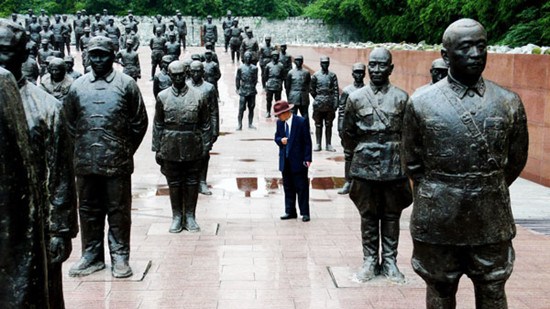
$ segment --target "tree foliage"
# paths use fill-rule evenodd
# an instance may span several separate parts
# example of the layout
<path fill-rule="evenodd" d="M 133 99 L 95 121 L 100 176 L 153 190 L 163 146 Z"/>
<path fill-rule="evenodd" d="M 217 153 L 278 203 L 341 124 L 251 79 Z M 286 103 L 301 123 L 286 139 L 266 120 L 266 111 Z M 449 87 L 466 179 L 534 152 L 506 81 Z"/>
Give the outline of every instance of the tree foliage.
<path fill-rule="evenodd" d="M 468 17 L 479 21 L 487 28 L 490 44 L 504 44 L 515 46 L 531 43 L 542 45 L 550 45 L 550 2 L 546 0 L 342 0 L 316 0 L 305 9 L 305 14 L 310 17 L 323 19 L 326 23 L 335 23 L 344 24 L 355 29 L 360 29 L 364 40 L 380 42 L 399 42 L 403 41 L 418 42 L 423 40 L 429 43 L 440 43 L 443 32 L 450 23 L 460 18 Z"/>

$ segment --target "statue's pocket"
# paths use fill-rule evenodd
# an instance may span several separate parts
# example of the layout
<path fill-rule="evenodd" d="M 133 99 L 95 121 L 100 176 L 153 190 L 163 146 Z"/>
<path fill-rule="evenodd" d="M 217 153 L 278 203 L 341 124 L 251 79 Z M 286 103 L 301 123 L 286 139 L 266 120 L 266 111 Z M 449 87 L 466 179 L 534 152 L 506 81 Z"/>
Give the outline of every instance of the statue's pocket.
<path fill-rule="evenodd" d="M 366 108 L 359 109 L 357 113 L 359 116 L 361 120 L 365 125 L 369 126 L 373 125 L 373 120 L 374 122 L 373 115 L 374 111 L 373 108 L 365 107 Z"/>

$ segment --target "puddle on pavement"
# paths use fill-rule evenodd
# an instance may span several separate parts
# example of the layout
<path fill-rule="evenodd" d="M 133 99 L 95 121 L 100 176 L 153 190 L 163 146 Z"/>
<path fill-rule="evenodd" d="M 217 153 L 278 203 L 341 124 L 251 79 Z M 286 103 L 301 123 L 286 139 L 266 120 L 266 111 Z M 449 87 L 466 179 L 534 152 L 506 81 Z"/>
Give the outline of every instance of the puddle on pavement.
<path fill-rule="evenodd" d="M 219 136 L 223 136 L 233 134 L 233 132 L 229 132 L 221 131 L 219 132 Z"/>
<path fill-rule="evenodd" d="M 254 162 L 257 160 L 253 159 L 240 159 L 237 161 L 246 162 Z"/>
<path fill-rule="evenodd" d="M 274 138 L 247 138 L 245 139 L 240 139 L 240 141 L 271 141 L 272 143 L 273 139 Z"/>
<path fill-rule="evenodd" d="M 214 155 L 218 155 L 221 153 L 217 152 L 212 152 L 208 153 L 212 156 Z"/>
<path fill-rule="evenodd" d="M 229 178 L 209 182 L 209 187 L 214 190 L 219 189 L 228 192 L 242 192 L 245 197 L 265 197 L 283 191 L 282 178 L 278 177 L 271 178 L 267 177 L 238 177 L 236 178 Z M 346 179 L 342 177 L 315 177 L 310 179 L 310 188 L 314 190 L 325 190 L 338 189 L 342 187 Z M 157 187 L 156 195 L 169 195 L 169 188 L 165 185 Z M 312 199 L 312 201 L 330 201 L 330 199 Z"/>

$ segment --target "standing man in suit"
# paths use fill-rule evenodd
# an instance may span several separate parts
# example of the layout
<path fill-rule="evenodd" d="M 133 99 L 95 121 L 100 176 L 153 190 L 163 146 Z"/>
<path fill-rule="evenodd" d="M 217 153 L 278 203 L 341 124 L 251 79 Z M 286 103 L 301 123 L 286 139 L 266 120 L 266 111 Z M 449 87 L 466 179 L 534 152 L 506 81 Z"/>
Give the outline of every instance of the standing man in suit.
<path fill-rule="evenodd" d="M 281 220 L 285 220 L 297 218 L 296 207 L 296 196 L 298 199 L 299 208 L 303 223 L 310 221 L 309 204 L 309 194 L 308 169 L 312 161 L 312 143 L 310 135 L 309 122 L 304 118 L 292 113 L 293 105 L 285 101 L 278 101 L 274 106 L 274 114 L 278 119 L 276 127 L 275 141 L 279 148 L 279 169 L 282 173 L 285 198 L 285 215 L 281 216 Z"/>

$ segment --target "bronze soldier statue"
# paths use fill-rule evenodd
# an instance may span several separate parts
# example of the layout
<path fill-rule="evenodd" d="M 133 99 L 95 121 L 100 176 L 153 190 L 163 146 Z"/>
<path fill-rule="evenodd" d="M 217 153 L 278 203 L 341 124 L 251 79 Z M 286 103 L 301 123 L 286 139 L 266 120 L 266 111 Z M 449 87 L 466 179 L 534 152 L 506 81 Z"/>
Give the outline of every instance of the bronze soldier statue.
<path fill-rule="evenodd" d="M 71 34 L 73 30 L 71 25 L 69 21 L 68 23 L 68 16 L 66 15 L 62 15 L 62 22 L 65 26 L 65 30 L 63 33 L 63 37 L 64 41 L 65 49 L 67 49 L 67 55 L 70 55 L 71 35 Z"/>
<path fill-rule="evenodd" d="M 186 78 L 189 72 L 181 61 L 173 61 L 168 68 L 172 83 L 171 87 L 160 92 L 157 97 L 153 130 L 153 142 L 152 149 L 156 154 L 157 163 L 161 166 L 161 172 L 166 176 L 170 193 L 170 201 L 173 215 L 172 222 L 169 232 L 178 233 L 185 229 L 192 232 L 200 231 L 195 217 L 199 188 L 199 177 L 201 162 L 210 148 L 212 141 L 212 130 L 208 103 L 203 94 L 198 89 L 187 87 Z"/>
<path fill-rule="evenodd" d="M 43 39 L 41 42 L 41 47 L 38 51 L 38 58 L 37 56 L 38 63 L 40 67 L 40 76 L 42 77 L 47 72 L 47 68 L 46 59 L 49 57 L 54 55 L 54 50 L 50 49 L 49 41 L 47 39 Z"/>
<path fill-rule="evenodd" d="M 215 45 L 217 41 L 218 37 L 217 28 L 212 22 L 212 16 L 208 14 L 207 18 L 207 22 L 202 26 L 202 42 L 205 43 L 209 42 L 212 43 L 212 50 L 215 51 Z"/>
<path fill-rule="evenodd" d="M 30 40 L 34 41 L 35 43 L 40 44 L 41 41 L 40 36 L 40 32 L 42 31 L 42 27 L 38 20 L 37 16 L 32 15 L 31 20 L 27 28 L 27 30 L 30 34 Z"/>
<path fill-rule="evenodd" d="M 386 48 L 374 48 L 369 55 L 368 71 L 370 79 L 370 84 L 350 94 L 346 103 L 343 125 L 343 142 L 347 149 L 352 149 L 353 153 L 349 174 L 353 178 L 349 195 L 359 211 L 361 218 L 361 232 L 364 258 L 363 265 L 355 277 L 361 281 L 367 281 L 381 273 L 391 281 L 399 283 L 404 282 L 404 277 L 397 266 L 396 258 L 400 229 L 400 218 L 402 210 L 411 204 L 412 196 L 408 180 L 401 168 L 401 135 L 403 131 L 403 118 L 408 96 L 406 92 L 392 85 L 389 81 L 389 77 L 393 70 L 391 53 Z M 379 254 L 383 260 L 379 264 Z"/>
<path fill-rule="evenodd" d="M 190 75 L 191 77 L 189 85 L 201 92 L 207 101 L 209 109 L 211 123 L 210 127 L 212 131 L 211 136 L 212 140 L 210 144 L 210 148 L 206 149 L 206 153 L 202 160 L 201 165 L 199 181 L 199 193 L 206 195 L 212 195 L 212 193 L 209 189 L 206 181 L 210 156 L 209 152 L 219 136 L 219 106 L 216 88 L 211 84 L 203 79 L 204 75 L 204 65 L 199 61 L 193 61 L 190 66 Z"/>
<path fill-rule="evenodd" d="M 163 90 L 169 88 L 172 84 L 170 77 L 167 70 L 170 63 L 174 61 L 173 56 L 165 55 L 162 59 L 159 73 L 156 74 L 153 80 L 153 89 L 154 97 L 156 98 L 158 94 Z"/>
<path fill-rule="evenodd" d="M 311 76 L 309 72 L 303 68 L 303 55 L 299 55 L 295 57 L 294 62 L 296 67 L 288 72 L 285 81 L 285 90 L 288 102 L 294 106 L 292 111 L 296 116 L 300 112 L 301 116 L 308 120 L 309 98 L 309 89 L 311 81 Z"/>
<path fill-rule="evenodd" d="M 126 43 L 126 49 L 121 51 L 117 53 L 116 58 L 123 67 L 123 73 L 131 77 L 136 81 L 141 77 L 141 69 L 140 65 L 139 56 L 137 52 L 133 48 L 133 41 L 129 38 Z"/>
<path fill-rule="evenodd" d="M 134 16 L 130 11 L 127 16 L 127 17 L 124 18 L 121 23 L 126 27 L 128 26 L 134 33 L 138 33 L 138 26 L 140 22 L 134 18 Z M 122 45 L 121 48 L 123 48 Z"/>
<path fill-rule="evenodd" d="M 274 96 L 276 102 L 280 100 L 281 96 L 283 80 L 284 69 L 283 65 L 279 61 L 279 53 L 276 49 L 272 53 L 272 61 L 267 64 L 265 68 L 266 82 L 266 118 L 271 117 L 271 111 L 272 103 Z"/>
<path fill-rule="evenodd" d="M 82 73 L 78 71 L 74 70 L 74 59 L 73 57 L 69 55 L 70 56 L 65 56 L 65 58 L 63 59 L 66 65 L 66 74 L 70 76 L 74 80 L 82 76 Z"/>
<path fill-rule="evenodd" d="M 162 58 L 165 54 L 165 48 L 166 40 L 164 36 L 162 35 L 163 31 L 161 29 L 157 29 L 155 33 L 155 37 L 151 38 L 149 46 L 152 52 L 151 55 L 151 63 L 152 67 L 151 72 L 151 79 L 152 81 L 155 75 L 156 68 L 162 60 Z"/>
<path fill-rule="evenodd" d="M 204 67 L 204 79 L 215 87 L 216 91 L 217 97 L 219 97 L 218 88 L 218 81 L 221 77 L 221 72 L 219 66 L 216 62 L 213 61 L 212 56 L 212 51 L 208 50 L 204 53 L 205 58 L 205 62 L 203 63 Z"/>
<path fill-rule="evenodd" d="M 258 61 L 258 57 L 259 47 L 257 39 L 253 36 L 253 32 L 251 29 L 247 29 L 246 32 L 246 36 L 242 41 L 240 48 L 241 59 L 242 57 L 243 59 L 245 51 L 249 51 L 251 54 L 251 63 L 255 65 L 256 65 Z"/>
<path fill-rule="evenodd" d="M 140 40 L 138 35 L 132 30 L 132 26 L 130 24 L 126 24 L 128 25 L 125 25 L 125 29 L 124 33 L 122 33 L 119 39 L 119 44 L 121 49 L 126 49 L 126 42 L 129 40 L 133 41 L 132 42 L 132 46 L 133 50 L 137 52 L 139 48 L 140 44 Z"/>
<path fill-rule="evenodd" d="M 219 60 L 216 53 L 213 48 L 213 44 L 211 42 L 207 42 L 206 44 L 205 42 L 205 48 L 206 50 L 210 50 L 212 53 L 212 60 L 215 62 L 219 65 Z"/>
<path fill-rule="evenodd" d="M 241 61 L 240 60 L 240 56 L 239 51 L 241 47 L 242 42 L 242 38 L 241 33 L 242 35 L 243 31 L 238 25 L 238 20 L 234 18 L 232 26 L 228 29 L 228 30 L 230 38 L 229 42 L 231 50 L 231 55 L 232 63 L 236 62 L 235 61 L 235 57 L 237 58 L 237 62 Z"/>
<path fill-rule="evenodd" d="M 283 66 L 284 70 L 283 71 L 283 81 L 286 80 L 287 75 L 288 73 L 292 68 L 292 59 L 291 55 L 287 53 L 287 45 L 288 44 L 284 43 L 280 45 L 280 50 L 279 61 Z"/>
<path fill-rule="evenodd" d="M 118 52 L 120 47 L 119 43 L 119 39 L 121 35 L 120 29 L 114 23 L 114 19 L 112 16 L 108 18 L 108 22 L 105 27 L 105 30 L 107 34 L 107 37 L 110 38 L 113 43 L 114 48 L 116 53 L 117 52 Z"/>
<path fill-rule="evenodd" d="M 50 25 L 50 21 L 49 17 L 46 13 L 45 9 L 41 9 L 40 11 L 40 15 L 38 16 L 38 20 L 39 24 L 44 25 L 42 24 L 47 24 L 48 28 Z"/>
<path fill-rule="evenodd" d="M 180 43 L 184 51 L 186 50 L 186 42 L 187 28 L 185 20 L 182 18 L 181 11 L 180 13 L 178 9 L 174 22 L 178 32 L 178 40 Z"/>
<path fill-rule="evenodd" d="M 313 151 L 321 151 L 321 147 L 323 124 L 325 127 L 326 151 L 334 152 L 335 150 L 331 144 L 333 122 L 339 102 L 339 95 L 338 80 L 336 74 L 328 70 L 330 63 L 329 57 L 324 56 L 320 58 L 321 70 L 314 73 L 311 79 L 310 92 L 314 100 L 313 105 L 313 115 L 312 117 L 315 123 L 316 131 L 315 130 L 316 140 L 316 145 Z"/>
<path fill-rule="evenodd" d="M 80 52 L 80 47 L 79 45 L 80 39 L 84 34 L 84 29 L 87 25 L 85 20 L 82 16 L 81 10 L 76 12 L 76 17 L 73 21 L 73 26 L 76 45 L 76 50 Z"/>
<path fill-rule="evenodd" d="M 97 29 L 93 34 L 93 36 L 100 36 L 109 37 L 109 35 L 107 31 L 106 30 L 106 24 L 102 21 L 101 21 L 97 23 Z"/>
<path fill-rule="evenodd" d="M 64 308 L 61 267 L 63 262 L 68 258 L 72 250 L 71 239 L 77 235 L 76 200 L 74 173 L 72 162 L 72 143 L 67 127 L 63 104 L 45 91 L 33 84 L 26 81 L 21 72 L 21 65 L 27 56 L 25 30 L 21 26 L 10 24 L 0 20 L 0 40 L 1 50 L 6 53 L 1 57 L 4 61 L 0 64 L 13 73 L 18 80 L 19 92 L 22 101 L 29 133 L 32 151 L 36 165 L 36 175 L 39 179 L 36 183 L 41 185 L 40 191 L 45 194 L 37 211 L 45 224 L 35 222 L 35 227 L 21 226 L 22 230 L 18 233 L 25 237 L 33 237 L 33 229 L 42 228 L 41 234 L 45 242 L 47 261 L 47 276 L 32 279 L 38 281 L 47 279 L 49 295 L 49 308 Z M 20 259 L 11 256 L 16 262 L 25 264 L 34 258 L 28 255 L 34 250 L 30 250 L 23 253 L 28 257 Z M 54 58 L 53 67 L 64 69 L 63 60 Z M 32 209 L 19 207 L 22 216 Z M 16 253 L 11 250 L 5 251 L 2 247 L 2 254 Z M 41 297 L 41 292 L 35 295 L 26 295 L 26 297 Z M 0 299 L 1 308 L 13 308 L 13 306 L 5 306 Z M 35 307 L 48 307 L 47 301 Z M 52 74 L 57 78 L 59 74 L 52 69 Z M 19 308 L 28 307 L 34 307 L 28 304 L 24 306 L 14 306 Z M 19 276 L 24 280 L 25 274 L 20 272 Z M 42 265 L 33 265 L 40 271 Z M 13 271 L 3 269 L 1 273 Z M 15 247 L 22 248 L 23 244 L 19 244 Z M 10 228 L 3 230 L 9 234 Z M 28 288 L 20 287 L 24 292 Z M 20 220 L 11 222 L 19 224 Z M 48 78 L 42 78 L 44 83 Z M 6 99 L 2 105 L 11 99 Z M 22 293 L 17 290 L 16 294 Z"/>
<path fill-rule="evenodd" d="M 99 23 L 102 22 L 101 17 L 101 16 L 98 12 L 96 15 L 95 13 L 94 19 L 91 23 L 90 27 L 91 29 L 92 36 L 95 36 L 96 31 L 99 29 Z"/>
<path fill-rule="evenodd" d="M 89 66 L 88 52 L 88 48 L 89 42 L 92 39 L 90 27 L 85 27 L 84 30 L 84 34 L 80 39 L 79 45 L 82 52 L 82 62 L 84 73 L 86 73 Z"/>
<path fill-rule="evenodd" d="M 27 81 L 36 85 L 38 77 L 39 77 L 40 71 L 38 64 L 36 60 L 38 56 L 38 51 L 37 46 L 35 42 L 29 39 L 26 45 L 26 49 L 28 56 L 21 66 L 22 74 L 27 80 Z"/>
<path fill-rule="evenodd" d="M 271 38 L 270 36 L 266 36 L 264 40 L 265 40 L 265 44 L 261 46 L 259 53 L 259 62 L 261 71 L 261 75 L 262 87 L 265 89 L 267 78 L 265 74 L 265 68 L 267 64 L 271 61 L 271 55 L 275 48 L 271 45 Z"/>
<path fill-rule="evenodd" d="M 156 36 L 159 29 L 161 34 L 163 37 L 166 31 L 166 24 L 163 22 L 162 17 L 159 13 L 155 16 L 155 20 L 153 20 L 153 34 Z"/>
<path fill-rule="evenodd" d="M 348 98 L 353 92 L 364 87 L 364 80 L 366 72 L 366 66 L 362 63 L 355 63 L 352 67 L 352 76 L 354 80 L 353 84 L 349 85 L 344 88 L 340 97 L 338 111 L 338 130 L 344 150 L 345 166 L 345 182 L 341 190 L 338 191 L 338 194 L 348 194 L 350 190 L 352 179 L 349 173 L 353 155 L 353 149 L 351 149 L 345 144 L 343 134 L 343 123 L 346 106 Z"/>
<path fill-rule="evenodd" d="M 48 67 L 48 74 L 45 74 L 41 79 L 40 84 L 41 88 L 47 92 L 58 100 L 62 102 L 67 94 L 71 85 L 74 79 L 66 73 L 66 65 L 62 58 L 54 58 L 49 62 Z"/>
<path fill-rule="evenodd" d="M 164 49 L 165 55 L 170 55 L 175 60 L 179 60 L 179 59 L 181 52 L 181 47 L 180 42 L 176 41 L 177 35 L 176 33 L 169 33 L 168 35 L 169 41 L 165 43 Z"/>
<path fill-rule="evenodd" d="M 258 79 L 258 68 L 253 64 L 251 64 L 252 53 L 250 51 L 246 51 L 243 56 L 243 64 L 241 64 L 237 71 L 235 80 L 236 90 L 240 97 L 239 105 L 238 122 L 237 131 L 242 130 L 242 121 L 245 109 L 248 107 L 248 121 L 250 129 L 257 129 L 253 125 L 255 102 L 257 92 L 256 90 L 256 86 Z"/>
<path fill-rule="evenodd" d="M 222 26 L 224 34 L 224 41 L 225 53 L 227 53 L 229 44 L 230 44 L 231 34 L 230 28 L 232 27 L 234 19 L 232 18 L 232 14 L 230 10 L 228 10 L 227 13 L 227 18 L 223 21 Z"/>
<path fill-rule="evenodd" d="M 111 39 L 104 37 L 94 37 L 89 41 L 88 52 L 92 71 L 74 81 L 65 100 L 70 129 L 74 137 L 75 149 L 74 163 L 77 179 L 82 247 L 82 258 L 69 269 L 69 276 L 85 276 L 105 268 L 104 244 L 105 216 L 109 224 L 108 242 L 111 259 L 111 270 L 114 278 L 124 278 L 132 275 L 132 270 L 129 264 L 130 250 L 131 206 L 131 175 L 134 169 L 133 156 L 144 136 L 147 128 L 147 115 L 140 91 L 135 81 L 127 75 L 112 69 L 115 58 L 114 48 Z"/>
<path fill-rule="evenodd" d="M 64 35 L 68 30 L 66 29 L 66 25 L 62 22 L 61 21 L 61 16 L 60 16 L 56 14 L 54 17 L 54 21 L 55 21 L 50 27 L 51 30 L 53 34 L 53 41 L 50 41 L 51 44 L 53 44 L 54 50 L 61 51 L 64 57 Z"/>
<path fill-rule="evenodd" d="M 438 58 L 432 62 L 431 69 L 430 68 L 431 82 L 428 84 L 420 87 L 415 91 L 421 91 L 419 90 L 427 89 L 430 85 L 434 84 L 443 79 L 447 77 L 448 71 L 448 66 L 446 62 L 441 58 Z"/>
<path fill-rule="evenodd" d="M 526 116 L 523 104 L 518 95 L 482 77 L 487 57 L 487 32 L 481 24 L 471 19 L 461 19 L 449 25 L 443 34 L 441 56 L 449 66 L 449 74 L 446 78 L 420 92 L 415 92 L 406 108 L 403 133 L 403 166 L 414 187 L 414 204 L 410 225 L 413 242 L 412 267 L 427 284 L 426 301 L 428 308 L 443 309 L 456 307 L 456 294 L 461 276 L 466 275 L 472 280 L 474 287 L 476 308 L 508 308 L 504 286 L 511 274 L 515 257 L 512 240 L 516 233 L 510 202 L 509 187 L 520 174 L 527 161 L 529 143 Z"/>
<path fill-rule="evenodd" d="M 48 44 L 51 44 L 53 50 L 54 49 L 55 50 L 54 46 L 55 48 L 54 42 L 55 40 L 53 31 L 50 28 L 50 24 L 48 23 L 43 23 L 41 24 L 42 28 L 39 34 L 40 38 L 40 41 L 44 40 L 48 40 Z"/>

